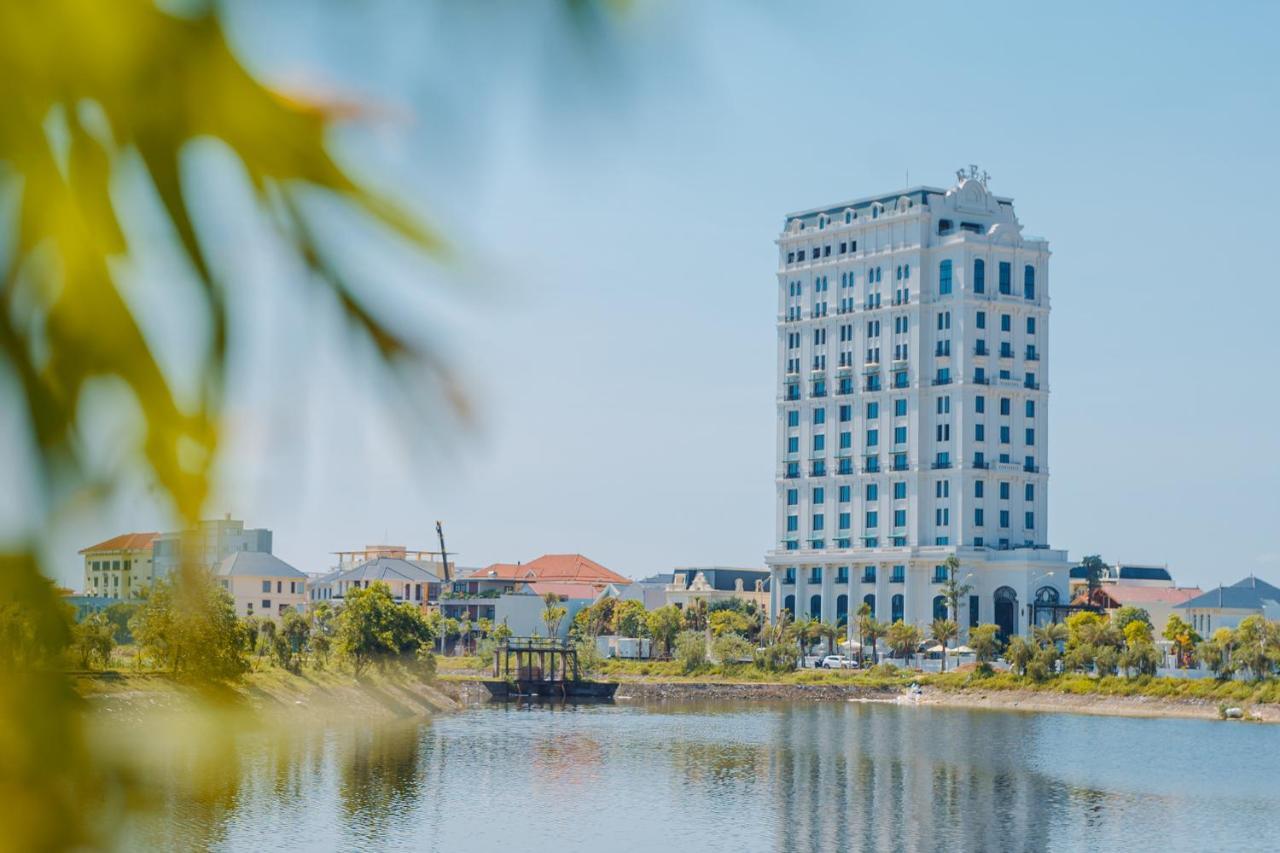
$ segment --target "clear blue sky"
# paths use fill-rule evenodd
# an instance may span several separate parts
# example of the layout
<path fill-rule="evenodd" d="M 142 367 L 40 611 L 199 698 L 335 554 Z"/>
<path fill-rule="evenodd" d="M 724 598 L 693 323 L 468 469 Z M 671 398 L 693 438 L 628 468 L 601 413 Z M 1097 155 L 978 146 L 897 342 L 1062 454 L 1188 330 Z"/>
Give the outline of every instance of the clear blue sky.
<path fill-rule="evenodd" d="M 1212 584 L 1255 572 L 1280 582 L 1280 422 L 1274 374 L 1280 284 L 1272 266 L 1280 82 L 1274 48 L 1278 7 L 1261 4 L 979 4 L 711 4 L 671 2 L 640 10 L 586 56 L 538 10 L 504 16 L 386 3 L 271 6 L 233 3 L 232 28 L 247 60 L 272 78 L 326 83 L 388 104 L 393 119 L 337 136 L 345 160 L 423 209 L 455 241 L 463 262 L 449 275 L 371 247 L 355 252 L 378 288 L 407 287 L 472 394 L 475 427 L 445 429 L 382 406 L 324 311 L 299 311 L 271 292 L 303 292 L 278 254 L 246 237 L 241 272 L 263 294 L 237 382 L 234 442 L 222 498 L 214 508 L 275 530 L 276 552 L 305 571 L 324 570 L 328 552 L 384 540 L 429 547 L 439 517 L 464 565 L 530 559 L 544 552 L 579 551 L 634 577 L 693 563 L 759 565 L 773 540 L 775 236 L 787 211 L 915 183 L 948 185 L 956 168 L 974 162 L 991 173 L 993 191 L 1012 196 L 1025 229 L 1051 243 L 1050 542 L 1079 556 L 1169 563 L 1180 583 Z M 73 548 L 122 530 L 164 524 L 144 500 L 127 499 L 68 533 L 67 578 L 78 577 Z M 425 453 L 405 453 L 407 444 L 435 435 Z"/>

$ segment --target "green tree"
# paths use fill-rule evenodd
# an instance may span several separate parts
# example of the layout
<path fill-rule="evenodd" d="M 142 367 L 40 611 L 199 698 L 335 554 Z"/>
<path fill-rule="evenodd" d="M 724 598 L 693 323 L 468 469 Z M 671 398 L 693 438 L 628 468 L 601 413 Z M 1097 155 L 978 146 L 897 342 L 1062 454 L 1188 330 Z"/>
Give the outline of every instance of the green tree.
<path fill-rule="evenodd" d="M 1160 659 L 1159 652 L 1149 640 L 1137 639 L 1120 652 L 1118 659 L 1119 666 L 1124 670 L 1126 677 L 1152 675 L 1156 673 Z"/>
<path fill-rule="evenodd" d="M 676 639 L 676 657 L 681 663 L 686 674 L 692 672 L 706 663 L 707 655 L 705 635 L 700 631 L 694 630 L 686 630 L 679 633 Z"/>
<path fill-rule="evenodd" d="M 497 643 L 501 643 L 509 639 L 514 634 L 504 618 L 503 622 L 494 627 L 492 634 L 492 639 Z"/>
<path fill-rule="evenodd" d="M 100 668 L 104 669 L 108 667 L 112 651 L 115 646 L 115 638 L 116 629 L 105 613 L 95 613 L 88 616 L 74 627 L 72 647 L 81 668 L 88 669 L 95 664 Z"/>
<path fill-rule="evenodd" d="M 1268 642 L 1271 638 L 1265 619 L 1259 615 L 1252 615 L 1241 620 L 1232 635 L 1231 643 L 1232 651 L 1231 658 L 1236 667 L 1251 673 L 1254 679 L 1261 680 L 1272 673 L 1275 665 L 1274 648 L 1268 649 Z"/>
<path fill-rule="evenodd" d="M 1062 658 L 1065 671 L 1084 673 L 1091 671 L 1094 667 L 1096 659 L 1099 653 L 1099 649 L 1091 643 L 1078 642 L 1068 646 Z"/>
<path fill-rule="evenodd" d="M 1131 647 L 1145 644 L 1150 645 L 1153 639 L 1150 623 L 1137 619 L 1133 619 L 1124 624 L 1123 631 L 1126 646 Z"/>
<path fill-rule="evenodd" d="M 1088 647 L 1094 650 L 1092 662 L 1098 677 L 1112 676 L 1116 674 L 1120 661 L 1120 653 L 1117 647 L 1113 645 L 1106 645 L 1099 647 Z"/>
<path fill-rule="evenodd" d="M 642 602 L 637 600 L 623 600 L 617 605 L 614 611 L 614 623 L 613 630 L 616 635 L 628 638 L 637 638 L 643 636 L 647 631 L 647 613 Z"/>
<path fill-rule="evenodd" d="M 898 620 L 888 627 L 886 634 L 886 640 L 891 650 L 906 663 L 910 655 L 914 654 L 920 643 L 922 634 L 917 626 Z"/>
<path fill-rule="evenodd" d="M 320 667 L 327 667 L 333 646 L 333 641 L 336 631 L 336 620 L 337 614 L 327 602 L 320 602 L 311 612 L 311 631 L 309 639 L 309 648 L 313 656 L 313 662 Z"/>
<path fill-rule="evenodd" d="M 958 636 L 958 627 L 956 622 L 950 619 L 943 618 L 934 620 L 931 624 L 931 635 L 943 648 L 941 669 L 944 673 L 947 668 L 947 653 L 950 641 Z"/>
<path fill-rule="evenodd" d="M 843 628 L 835 622 L 825 621 L 819 621 L 814 625 L 814 629 L 817 638 L 823 640 L 827 646 L 828 653 L 833 654 L 837 653 L 840 640 L 843 636 L 845 632 Z"/>
<path fill-rule="evenodd" d="M 987 623 L 978 626 L 970 630 L 968 645 L 973 649 L 977 662 L 984 671 L 989 671 L 991 662 L 997 658 L 1001 649 L 998 625 Z"/>
<path fill-rule="evenodd" d="M 1118 608 L 1110 617 L 1110 623 L 1123 632 L 1128 625 L 1136 621 L 1145 624 L 1149 630 L 1154 628 L 1148 611 L 1143 608 L 1129 605 Z"/>
<path fill-rule="evenodd" d="M 1104 619 L 1099 614 L 1087 611 L 1080 611 L 1067 617 L 1065 624 L 1068 632 L 1067 643 L 1068 649 L 1081 645 L 1091 645 L 1095 643 L 1105 623 Z"/>
<path fill-rule="evenodd" d="M 718 610 L 710 613 L 708 620 L 711 633 L 716 637 L 731 633 L 744 637 L 752 628 L 752 620 L 743 613 L 732 610 Z"/>
<path fill-rule="evenodd" d="M 1063 623 L 1050 623 L 1045 625 L 1037 625 L 1032 628 L 1032 636 L 1036 645 L 1041 649 L 1052 647 L 1056 650 L 1057 644 L 1068 639 L 1068 629 Z"/>
<path fill-rule="evenodd" d="M 662 655 L 670 655 L 674 650 L 675 639 L 683 624 L 683 618 L 680 610 L 673 605 L 666 605 L 648 613 L 648 630 L 651 637 L 661 650 Z"/>
<path fill-rule="evenodd" d="M 707 628 L 708 610 L 706 599 L 698 598 L 689 602 L 683 612 L 685 629 L 693 631 L 702 631 Z"/>
<path fill-rule="evenodd" d="M 745 660 L 749 660 L 753 658 L 756 648 L 743 636 L 733 633 L 725 633 L 718 636 L 713 643 L 713 652 L 717 661 L 723 664 L 730 664 Z"/>
<path fill-rule="evenodd" d="M 1081 565 L 1084 569 L 1089 602 L 1093 604 L 1095 592 L 1101 588 L 1103 575 L 1110 567 L 1104 563 L 1099 555 L 1090 555 L 1083 558 Z"/>
<path fill-rule="evenodd" d="M 554 593 L 545 593 L 543 597 L 544 608 L 542 614 L 542 620 L 548 632 L 548 636 L 553 638 L 558 636 L 560 627 L 567 613 L 567 608 L 561 605 L 559 596 Z"/>
<path fill-rule="evenodd" d="M 1170 642 L 1177 666 L 1181 668 L 1191 666 L 1191 658 L 1197 645 L 1201 642 L 1202 638 L 1195 632 L 1191 624 L 1182 619 L 1176 614 L 1171 614 L 1162 633 L 1162 637 Z"/>
<path fill-rule="evenodd" d="M 132 643 L 133 637 L 129 630 L 129 622 L 139 609 L 140 604 L 136 602 L 129 602 L 119 601 L 110 605 L 102 612 L 113 629 L 113 639 L 116 644 L 121 645 Z"/>
<path fill-rule="evenodd" d="M 282 617 L 281 627 L 278 633 L 278 641 L 284 644 L 283 650 L 277 650 L 276 655 L 278 663 L 287 669 L 296 669 L 296 656 L 305 652 L 309 646 L 312 627 L 311 620 L 304 614 L 291 610 L 285 612 Z"/>
<path fill-rule="evenodd" d="M 952 554 L 947 557 L 944 563 L 947 573 L 947 579 L 942 585 L 941 592 L 947 605 L 950 617 L 958 626 L 960 623 L 959 607 L 961 601 L 973 590 L 971 585 L 961 583 L 956 577 L 960 569 L 960 564 L 956 555 Z"/>
<path fill-rule="evenodd" d="M 219 586 L 208 572 L 200 569 L 182 569 L 172 578 L 160 579 L 153 584 L 150 595 L 130 622 L 130 629 L 141 650 L 176 676 L 198 680 L 222 680 L 237 677 L 246 671 L 244 628 L 234 614 L 234 603 L 229 594 Z"/>
<path fill-rule="evenodd" d="M 1020 675 L 1026 675 L 1028 665 L 1034 658 L 1038 650 L 1035 645 L 1022 636 L 1014 636 L 1009 639 L 1005 649 L 1005 657 L 1013 669 Z"/>
<path fill-rule="evenodd" d="M 344 605 L 338 613 L 335 646 L 340 656 L 350 663 L 357 677 L 373 662 L 381 665 L 391 662 L 413 663 L 419 660 L 419 651 L 430 648 L 433 638 L 432 629 L 419 608 L 408 602 L 396 602 L 386 583 L 376 582 L 366 588 L 347 590 Z"/>

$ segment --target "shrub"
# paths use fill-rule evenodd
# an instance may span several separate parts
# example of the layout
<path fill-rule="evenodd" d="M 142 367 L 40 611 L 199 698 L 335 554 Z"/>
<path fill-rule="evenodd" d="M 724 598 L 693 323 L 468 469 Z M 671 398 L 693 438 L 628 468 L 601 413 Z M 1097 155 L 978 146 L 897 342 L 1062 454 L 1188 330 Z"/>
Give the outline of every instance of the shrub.
<path fill-rule="evenodd" d="M 713 643 L 713 650 L 716 660 L 723 664 L 736 663 L 744 659 L 753 659 L 755 650 L 753 646 L 742 636 L 736 633 L 725 633 L 717 638 Z M 718 613 L 712 615 L 713 620 Z"/>
<path fill-rule="evenodd" d="M 707 659 L 705 639 L 701 631 L 682 631 L 676 638 L 676 656 L 686 673 L 691 672 L 706 663 Z"/>
<path fill-rule="evenodd" d="M 754 654 L 754 663 L 757 668 L 764 671 L 776 673 L 790 672 L 796 670 L 799 660 L 799 651 L 792 643 L 778 643 L 756 650 Z"/>
<path fill-rule="evenodd" d="M 1114 646 L 1104 646 L 1096 650 L 1093 657 L 1094 667 L 1099 677 L 1105 677 L 1114 676 L 1118 670 L 1120 653 Z"/>

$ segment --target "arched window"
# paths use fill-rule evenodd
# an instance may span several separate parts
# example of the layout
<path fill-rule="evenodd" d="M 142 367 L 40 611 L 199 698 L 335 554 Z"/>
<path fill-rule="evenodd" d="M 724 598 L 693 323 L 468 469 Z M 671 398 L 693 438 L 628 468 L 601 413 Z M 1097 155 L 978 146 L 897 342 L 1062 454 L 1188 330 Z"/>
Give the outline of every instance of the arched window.
<path fill-rule="evenodd" d="M 863 603 L 867 605 L 870 609 L 870 616 L 875 619 L 876 613 L 876 596 L 873 594 L 866 594 L 863 599 Z"/>
<path fill-rule="evenodd" d="M 789 613 L 794 617 L 795 615 L 795 597 L 793 594 L 785 596 L 783 603 L 783 609 Z"/>
<path fill-rule="evenodd" d="M 1036 595 L 1036 602 L 1040 604 L 1053 605 L 1057 605 L 1060 600 L 1060 595 L 1058 590 L 1051 586 L 1044 586 L 1037 590 Z"/>
<path fill-rule="evenodd" d="M 1035 299 L 1035 268 L 1029 264 L 1024 267 L 1024 298 L 1029 299 Z"/>
<path fill-rule="evenodd" d="M 842 594 L 837 597 L 836 610 L 836 621 L 839 626 L 845 626 L 848 622 L 848 605 L 849 599 L 847 594 Z"/>
<path fill-rule="evenodd" d="M 995 591 L 993 595 L 995 624 L 999 627 L 1001 637 L 1006 639 L 1016 634 L 1017 624 L 1017 594 L 1013 589 L 1007 586 L 1002 586 Z"/>
<path fill-rule="evenodd" d="M 852 212 L 846 210 L 844 220 L 845 224 L 850 224 L 852 219 Z"/>
<path fill-rule="evenodd" d="M 944 596 L 939 595 L 934 597 L 933 602 L 933 619 L 947 619 L 947 604 Z"/>
<path fill-rule="evenodd" d="M 825 216 L 819 216 L 818 221 L 818 225 L 820 230 L 825 229 L 826 220 Z"/>
<path fill-rule="evenodd" d="M 939 270 L 939 294 L 944 296 L 952 293 L 952 264 L 951 260 L 944 260 L 940 263 Z"/>
<path fill-rule="evenodd" d="M 904 596 L 901 594 L 894 594 L 891 600 L 891 623 L 894 622 L 902 621 L 904 617 Z"/>
<path fill-rule="evenodd" d="M 974 293 L 985 293 L 985 262 L 981 259 L 975 259 L 973 267 L 973 281 L 972 288 Z"/>
<path fill-rule="evenodd" d="M 822 597 L 819 593 L 811 596 L 809 604 L 809 617 L 812 619 L 821 619 L 821 607 Z"/>

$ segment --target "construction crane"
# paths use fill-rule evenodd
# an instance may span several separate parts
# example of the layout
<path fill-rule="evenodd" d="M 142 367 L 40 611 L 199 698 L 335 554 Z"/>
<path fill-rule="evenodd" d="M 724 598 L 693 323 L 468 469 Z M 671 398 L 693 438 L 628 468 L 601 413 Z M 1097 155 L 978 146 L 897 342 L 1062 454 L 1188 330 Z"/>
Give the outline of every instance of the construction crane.
<path fill-rule="evenodd" d="M 443 572 L 442 583 L 451 583 L 451 579 L 448 558 L 448 553 L 446 547 L 443 533 L 442 522 L 437 520 L 436 523 L 436 530 L 440 545 L 440 554 L 443 566 Z"/>

